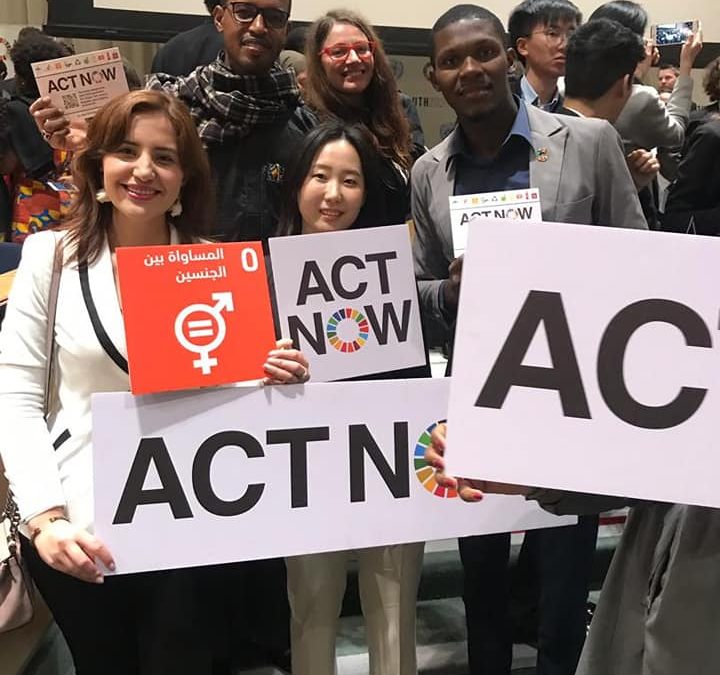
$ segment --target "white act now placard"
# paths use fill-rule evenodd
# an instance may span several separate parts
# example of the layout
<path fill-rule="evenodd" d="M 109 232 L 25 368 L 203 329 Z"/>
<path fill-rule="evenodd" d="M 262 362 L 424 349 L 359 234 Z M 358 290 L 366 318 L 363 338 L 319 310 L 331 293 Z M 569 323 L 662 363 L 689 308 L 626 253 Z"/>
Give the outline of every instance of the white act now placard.
<path fill-rule="evenodd" d="M 490 496 L 479 503 L 463 503 L 455 493 L 438 486 L 423 457 L 433 427 L 446 416 L 449 381 L 443 379 L 383 381 L 233 388 L 132 398 L 130 394 L 100 394 L 93 397 L 93 427 L 95 531 L 113 553 L 120 573 L 266 558 L 570 524 L 576 519 L 554 517 L 521 497 Z"/>
<path fill-rule="evenodd" d="M 277 309 L 282 336 L 291 338 L 308 358 L 313 381 L 331 381 L 419 366 L 426 361 L 408 225 L 402 225 L 274 238 L 269 240 L 270 255 Z"/>
<path fill-rule="evenodd" d="M 720 507 L 720 494 L 714 480 L 720 468 L 720 443 L 717 432 L 720 388 L 720 360 L 717 348 L 720 275 L 720 242 L 718 238 L 579 225 L 484 220 L 475 224 L 469 237 L 459 308 L 449 413 L 448 470 L 455 475 L 576 491 Z"/>
<path fill-rule="evenodd" d="M 468 195 L 450 196 L 450 209 L 454 255 L 457 258 L 465 252 L 469 228 L 474 227 L 471 223 L 474 218 L 482 218 L 518 220 L 532 222 L 542 222 L 542 213 L 540 199 L 540 193 L 538 188 L 524 189 L 472 194 Z"/>

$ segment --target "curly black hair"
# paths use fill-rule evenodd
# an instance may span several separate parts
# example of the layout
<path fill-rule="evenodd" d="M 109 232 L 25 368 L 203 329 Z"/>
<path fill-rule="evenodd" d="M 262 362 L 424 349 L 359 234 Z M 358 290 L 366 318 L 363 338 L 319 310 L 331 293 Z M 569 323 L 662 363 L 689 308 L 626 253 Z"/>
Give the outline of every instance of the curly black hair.
<path fill-rule="evenodd" d="M 39 98 L 39 93 L 32 70 L 32 64 L 36 62 L 69 56 L 73 54 L 68 46 L 37 30 L 25 30 L 14 43 L 10 51 L 10 57 L 14 66 L 17 92 L 20 96 L 30 99 Z"/>
<path fill-rule="evenodd" d="M 703 81 L 703 87 L 711 102 L 720 101 L 720 57 L 717 57 L 706 66 Z"/>

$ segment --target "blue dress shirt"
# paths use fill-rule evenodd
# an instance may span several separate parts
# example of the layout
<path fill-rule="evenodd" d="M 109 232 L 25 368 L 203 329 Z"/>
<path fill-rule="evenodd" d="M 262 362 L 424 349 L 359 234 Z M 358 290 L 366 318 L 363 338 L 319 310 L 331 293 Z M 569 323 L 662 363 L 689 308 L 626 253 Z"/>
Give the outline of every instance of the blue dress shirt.
<path fill-rule="evenodd" d="M 533 144 L 526 104 L 521 100 L 516 99 L 518 104 L 518 112 L 508 135 L 505 139 L 497 156 L 490 159 L 479 158 L 472 154 L 461 128 L 458 127 L 450 149 L 450 156 L 455 162 L 455 174 L 454 195 L 459 195 L 522 189 L 529 189 L 529 176 L 530 154 L 533 149 Z"/>

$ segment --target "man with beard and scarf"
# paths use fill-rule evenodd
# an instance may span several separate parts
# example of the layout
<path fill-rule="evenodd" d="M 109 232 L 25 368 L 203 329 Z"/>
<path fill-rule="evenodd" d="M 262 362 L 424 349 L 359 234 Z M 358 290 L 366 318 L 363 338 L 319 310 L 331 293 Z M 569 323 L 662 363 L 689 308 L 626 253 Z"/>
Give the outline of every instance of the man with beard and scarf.
<path fill-rule="evenodd" d="M 303 108 L 294 72 L 282 69 L 277 60 L 286 39 L 291 0 L 257 0 L 252 2 L 225 2 L 214 7 L 212 15 L 216 29 L 222 34 L 224 48 L 213 63 L 199 67 L 188 76 L 178 77 L 159 73 L 150 77 L 146 88 L 163 90 L 181 99 L 189 108 L 208 154 L 214 177 L 217 211 L 213 236 L 225 241 L 265 240 L 275 232 L 277 220 L 275 206 L 286 165 L 307 130 L 317 123 Z M 72 128 L 61 111 L 51 106 L 48 98 L 35 101 L 31 109 L 42 132 L 53 147 L 73 149 L 83 145 L 83 129 L 74 120 Z"/>

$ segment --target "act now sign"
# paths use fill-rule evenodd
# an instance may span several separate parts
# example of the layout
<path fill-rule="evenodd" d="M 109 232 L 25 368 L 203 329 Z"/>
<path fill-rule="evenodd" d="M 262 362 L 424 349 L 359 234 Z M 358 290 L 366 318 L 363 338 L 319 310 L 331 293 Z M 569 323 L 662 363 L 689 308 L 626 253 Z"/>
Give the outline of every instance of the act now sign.
<path fill-rule="evenodd" d="M 535 486 L 714 507 L 720 507 L 720 494 L 715 483 L 720 448 L 717 432 L 719 380 L 717 268 L 720 257 L 719 238 L 556 223 L 533 224 L 485 220 L 472 230 L 466 255 L 456 335 L 449 415 L 447 469 L 454 475 Z"/>
<path fill-rule="evenodd" d="M 393 226 L 275 238 L 269 240 L 277 308 L 282 336 L 291 338 L 309 359 L 313 382 L 330 381 L 418 366 L 425 364 L 425 355 L 408 225 Z"/>
<path fill-rule="evenodd" d="M 110 547 L 121 573 L 230 562 L 570 524 L 576 519 L 554 517 L 521 497 L 489 496 L 480 503 L 465 504 L 455 493 L 439 487 L 423 457 L 433 427 L 446 416 L 449 383 L 445 378 L 261 387 L 238 387 L 137 399 L 128 394 L 100 394 L 93 396 L 93 428 L 95 532 Z"/>
<path fill-rule="evenodd" d="M 129 91 L 119 48 L 112 48 L 45 61 L 36 62 L 31 65 L 41 96 L 49 96 L 54 106 L 64 111 L 69 118 L 90 118 L 110 100 Z"/>
<path fill-rule="evenodd" d="M 453 196 L 449 198 L 454 255 L 456 258 L 465 253 L 469 228 L 482 225 L 472 223 L 473 219 L 503 219 L 536 222 L 542 221 L 542 213 L 539 189 L 535 188 Z"/>

